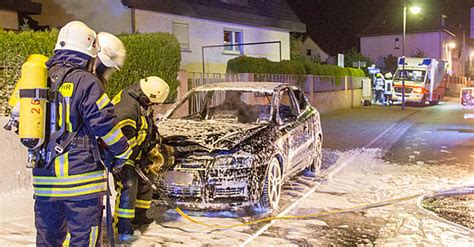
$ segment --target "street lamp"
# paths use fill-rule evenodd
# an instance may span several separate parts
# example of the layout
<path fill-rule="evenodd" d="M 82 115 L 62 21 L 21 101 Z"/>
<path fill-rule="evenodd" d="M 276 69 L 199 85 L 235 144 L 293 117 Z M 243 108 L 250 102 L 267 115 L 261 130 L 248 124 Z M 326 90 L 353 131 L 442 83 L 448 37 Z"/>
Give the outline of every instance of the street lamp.
<path fill-rule="evenodd" d="M 402 68 L 402 110 L 406 109 L 405 108 L 405 75 L 406 77 L 405 70 L 405 52 L 406 32 L 406 24 L 407 4 L 407 0 L 404 0 L 403 11 L 403 35 L 402 54 L 403 61 Z M 413 14 L 417 14 L 421 12 L 421 8 L 416 6 L 413 6 L 409 8 L 410 10 Z"/>

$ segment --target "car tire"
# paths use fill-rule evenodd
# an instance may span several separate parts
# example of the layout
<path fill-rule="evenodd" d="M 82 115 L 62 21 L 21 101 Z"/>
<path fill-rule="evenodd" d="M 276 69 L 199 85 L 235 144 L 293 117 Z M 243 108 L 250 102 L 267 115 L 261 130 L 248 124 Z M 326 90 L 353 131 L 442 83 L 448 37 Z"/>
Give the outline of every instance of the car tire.
<path fill-rule="evenodd" d="M 265 178 L 264 188 L 263 189 L 263 193 L 260 202 L 260 207 L 270 209 L 275 212 L 278 208 L 281 195 L 282 182 L 283 182 L 281 169 L 280 162 L 277 157 L 273 157 L 270 162 L 267 169 L 267 174 Z"/>
<path fill-rule="evenodd" d="M 315 154 L 316 154 L 311 165 L 310 167 L 309 165 L 309 171 L 310 171 L 316 175 L 320 173 L 321 168 L 322 164 L 322 145 L 321 136 L 318 135 L 314 150 Z"/>

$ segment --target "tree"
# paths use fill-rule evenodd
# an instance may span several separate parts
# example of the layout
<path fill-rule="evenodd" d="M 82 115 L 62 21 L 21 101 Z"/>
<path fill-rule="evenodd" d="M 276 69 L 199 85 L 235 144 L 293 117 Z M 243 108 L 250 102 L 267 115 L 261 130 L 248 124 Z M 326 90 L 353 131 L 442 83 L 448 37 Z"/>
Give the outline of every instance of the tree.
<path fill-rule="evenodd" d="M 384 56 L 385 71 L 388 72 L 392 72 L 392 73 L 397 69 L 397 65 L 398 59 L 397 57 L 392 55 L 393 54 L 390 54 L 385 57 Z"/>
<path fill-rule="evenodd" d="M 367 66 L 365 67 L 360 69 L 363 69 L 366 75 L 370 75 L 368 73 L 367 65 L 368 67 L 369 66 L 372 64 L 372 60 L 369 57 L 365 56 L 358 51 L 357 50 L 354 46 L 353 48 L 352 48 L 344 53 L 344 66 L 347 67 L 353 67 L 353 63 L 356 62 L 360 61 L 362 62 L 366 62 Z"/>
<path fill-rule="evenodd" d="M 423 50 L 418 48 L 416 52 L 412 55 L 412 57 L 423 58 L 424 58 L 428 57 L 428 53 Z"/>
<path fill-rule="evenodd" d="M 303 55 L 303 41 L 302 36 L 296 37 L 295 36 L 297 35 L 290 35 L 290 59 L 293 60 L 299 60 L 304 59 Z"/>

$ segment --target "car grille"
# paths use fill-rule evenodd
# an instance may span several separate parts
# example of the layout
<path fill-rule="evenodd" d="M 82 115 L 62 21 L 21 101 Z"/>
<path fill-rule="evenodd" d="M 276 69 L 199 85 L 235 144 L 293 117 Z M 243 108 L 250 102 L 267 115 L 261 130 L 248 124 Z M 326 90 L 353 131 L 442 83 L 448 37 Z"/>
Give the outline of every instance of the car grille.
<path fill-rule="evenodd" d="M 179 197 L 200 197 L 201 195 L 201 188 L 198 186 L 185 186 L 187 187 L 182 186 L 172 185 L 161 183 L 161 187 L 168 196 Z"/>
<path fill-rule="evenodd" d="M 231 187 L 226 188 L 222 188 L 216 187 L 215 192 L 215 198 L 220 197 L 239 196 L 244 196 L 245 194 L 245 187 L 235 188 L 229 188 Z"/>
<path fill-rule="evenodd" d="M 396 93 L 402 93 L 402 88 L 400 87 L 395 87 L 394 89 Z M 408 94 L 412 92 L 413 90 L 413 88 L 409 88 L 405 87 L 405 93 Z"/>

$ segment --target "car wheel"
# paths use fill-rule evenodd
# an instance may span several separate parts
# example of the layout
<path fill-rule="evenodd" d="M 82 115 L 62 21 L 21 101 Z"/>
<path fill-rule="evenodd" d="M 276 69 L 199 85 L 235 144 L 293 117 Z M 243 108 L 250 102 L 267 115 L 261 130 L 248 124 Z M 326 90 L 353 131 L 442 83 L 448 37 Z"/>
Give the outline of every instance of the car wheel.
<path fill-rule="evenodd" d="M 315 151 L 315 156 L 311 165 L 309 168 L 309 170 L 315 174 L 319 174 L 322 164 L 322 145 L 321 136 L 318 135 L 317 142 L 315 146 L 314 153 Z"/>
<path fill-rule="evenodd" d="M 260 203 L 263 208 L 268 208 L 274 211 L 278 209 L 278 206 L 281 194 L 282 173 L 279 160 L 275 157 L 273 157 L 268 167 L 267 177 L 266 175 L 265 181 L 262 198 Z"/>

